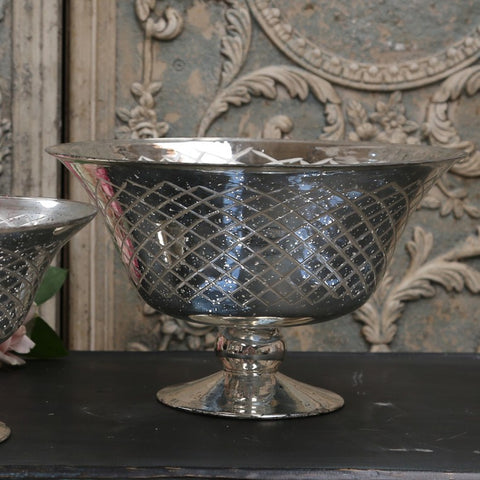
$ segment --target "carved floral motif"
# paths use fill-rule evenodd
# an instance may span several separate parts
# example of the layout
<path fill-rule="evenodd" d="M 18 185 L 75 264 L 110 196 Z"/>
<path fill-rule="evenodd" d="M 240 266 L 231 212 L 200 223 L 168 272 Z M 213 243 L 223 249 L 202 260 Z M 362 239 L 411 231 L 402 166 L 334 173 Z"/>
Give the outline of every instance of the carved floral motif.
<path fill-rule="evenodd" d="M 292 120 L 288 116 L 284 115 L 276 115 L 268 120 L 264 126 L 263 133 L 259 136 L 262 138 L 279 139 L 284 138 L 292 131 L 294 126 Z"/>
<path fill-rule="evenodd" d="M 121 138 L 131 138 L 135 139 L 144 138 L 156 138 L 165 136 L 169 129 L 169 126 L 167 122 L 157 120 L 157 115 L 155 111 L 155 95 L 161 90 L 162 86 L 161 82 L 152 82 L 145 85 L 138 83 L 134 83 L 130 90 L 137 100 L 138 104 L 130 110 L 123 108 L 117 109 L 117 117 L 128 125 L 117 128 L 117 136 Z"/>
<path fill-rule="evenodd" d="M 402 93 L 397 91 L 391 95 L 387 102 L 377 101 L 375 112 L 369 115 L 364 108 L 359 102 L 352 100 L 347 104 L 347 114 L 351 123 L 355 130 L 349 134 L 349 139 L 353 141 L 378 141 L 387 143 L 408 144 L 416 144 L 420 143 L 419 135 L 414 135 L 419 131 L 419 125 L 415 122 L 407 119 L 405 115 L 405 107 L 402 102 Z"/>

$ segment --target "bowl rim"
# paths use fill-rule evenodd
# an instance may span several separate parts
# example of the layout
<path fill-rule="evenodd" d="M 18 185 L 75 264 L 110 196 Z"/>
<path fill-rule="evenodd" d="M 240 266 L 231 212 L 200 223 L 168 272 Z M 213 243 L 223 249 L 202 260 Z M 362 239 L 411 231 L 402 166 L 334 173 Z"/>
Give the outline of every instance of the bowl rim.
<path fill-rule="evenodd" d="M 271 139 L 260 139 L 233 137 L 165 137 L 163 138 L 133 139 L 113 139 L 91 140 L 61 143 L 47 147 L 46 152 L 63 162 L 111 165 L 112 164 L 143 164 L 160 167 L 188 169 L 208 167 L 252 170 L 311 169 L 315 170 L 347 168 L 354 169 L 402 165 L 434 164 L 444 162 L 454 163 L 469 156 L 467 152 L 458 148 L 433 145 L 417 144 L 394 144 L 375 142 L 364 142 L 317 140 Z M 229 142 L 241 145 L 256 147 L 276 145 L 280 143 L 291 146 L 297 145 L 314 149 L 346 148 L 361 151 L 371 150 L 378 151 L 395 149 L 406 154 L 410 152 L 423 152 L 421 158 L 411 159 L 407 162 L 402 158 L 397 161 L 378 160 L 347 164 L 343 163 L 334 164 L 330 163 L 295 165 L 281 164 L 277 165 L 269 164 L 257 164 L 202 162 L 195 163 L 191 162 L 164 162 L 141 159 L 132 159 L 115 152 L 103 155 L 94 152 L 94 148 L 119 147 L 133 145 L 150 145 L 154 144 L 163 145 L 184 144 L 189 142 Z M 74 152 L 79 149 L 84 150 L 82 154 Z"/>
<path fill-rule="evenodd" d="M 59 204 L 65 207 L 70 207 L 74 206 L 76 210 L 68 209 L 64 209 L 64 220 L 57 220 L 50 218 L 46 221 L 42 221 L 32 225 L 0 225 L 0 233 L 23 232 L 32 230 L 36 230 L 40 228 L 50 228 L 54 229 L 89 221 L 97 214 L 97 207 L 89 203 L 75 200 L 49 197 L 31 196 L 0 195 L 0 211 L 8 204 L 20 207 L 27 213 L 32 206 L 48 202 L 53 202 L 57 205 Z M 44 206 L 44 208 L 53 208 L 53 204 L 51 207 Z"/>

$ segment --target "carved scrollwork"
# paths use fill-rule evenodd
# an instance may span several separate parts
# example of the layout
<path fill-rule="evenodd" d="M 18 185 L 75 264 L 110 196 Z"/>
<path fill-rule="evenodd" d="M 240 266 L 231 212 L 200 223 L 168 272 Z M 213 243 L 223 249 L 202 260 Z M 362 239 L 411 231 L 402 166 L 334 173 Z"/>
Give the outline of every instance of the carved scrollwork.
<path fill-rule="evenodd" d="M 264 127 L 264 129 L 261 135 L 262 138 L 276 139 L 285 138 L 285 136 L 293 130 L 293 122 L 288 116 L 284 115 L 276 115 L 267 121 Z"/>
<path fill-rule="evenodd" d="M 344 57 L 333 52 L 312 41 L 300 32 L 288 21 L 275 0 L 248 0 L 249 5 L 256 19 L 264 31 L 276 46 L 294 62 L 314 73 L 332 82 L 347 86 L 364 90 L 389 91 L 398 90 L 421 86 L 433 83 L 446 77 L 476 61 L 480 53 L 480 26 L 473 30 L 463 38 L 433 55 L 401 62 L 381 64 L 360 62 Z"/>
<path fill-rule="evenodd" d="M 462 140 L 449 116 L 449 112 L 454 103 L 458 102 L 462 95 L 474 96 L 480 88 L 480 66 L 476 66 L 467 68 L 453 75 L 443 82 L 440 88 L 436 91 L 428 105 L 426 122 L 424 126 L 424 133 L 432 144 L 440 145 L 448 148 L 463 149 L 470 153 L 469 157 L 453 166 L 450 173 L 460 177 L 471 178 L 480 177 L 480 152 L 471 141 Z M 453 213 L 456 218 L 461 218 L 465 213 L 472 218 L 480 218 L 480 209 L 468 202 L 468 191 L 464 188 L 453 185 L 448 179 L 444 177 L 430 192 L 423 202 L 424 207 L 439 209 L 442 216 Z"/>
<path fill-rule="evenodd" d="M 227 86 L 237 76 L 247 57 L 250 48 L 252 31 L 250 12 L 243 1 L 235 0 L 225 0 L 229 7 L 225 14 L 227 35 L 222 38 L 220 51 L 224 58 L 220 83 L 222 87 Z"/>
<path fill-rule="evenodd" d="M 165 136 L 169 129 L 168 123 L 164 121 L 158 121 L 157 118 L 155 97 L 162 88 L 162 83 L 152 79 L 153 64 L 153 40 L 165 41 L 174 39 L 180 34 L 183 28 L 183 19 L 179 12 L 169 6 L 164 10 L 163 15 L 158 18 L 155 15 L 156 0 L 135 0 L 135 11 L 144 31 L 143 58 L 143 68 L 142 83 L 136 82 L 131 86 L 131 91 L 138 105 L 131 109 L 121 108 L 117 109 L 117 116 L 125 124 L 117 129 L 117 137 L 124 138 L 152 138 Z"/>
<path fill-rule="evenodd" d="M 480 66 L 476 66 L 465 69 L 453 75 L 443 82 L 439 89 L 434 94 L 428 106 L 427 120 L 425 127 L 425 132 L 431 143 L 452 148 L 464 149 L 470 153 L 470 156 L 465 160 L 456 164 L 451 170 L 451 172 L 461 176 L 471 178 L 480 176 L 480 151 L 476 150 L 473 142 L 461 140 L 460 136 L 449 117 L 449 110 L 453 103 L 458 101 L 461 96 L 465 94 L 469 96 L 475 95 L 480 88 Z"/>
<path fill-rule="evenodd" d="M 274 100 L 277 96 L 277 84 L 282 85 L 287 91 L 291 98 L 298 98 L 304 102 L 311 91 L 317 100 L 325 105 L 326 120 L 327 124 L 321 137 L 326 139 L 335 140 L 341 139 L 344 134 L 344 122 L 340 99 L 330 83 L 299 68 L 280 65 L 282 66 L 269 66 L 244 75 L 231 83 L 228 87 L 221 89 L 205 113 L 201 121 L 197 132 L 197 136 L 204 136 L 215 119 L 228 110 L 230 105 L 239 106 L 247 104 L 252 100 L 252 96 L 260 96 Z"/>
<path fill-rule="evenodd" d="M 156 0 L 136 0 L 135 5 L 135 11 L 138 19 L 144 24 L 143 26 L 147 38 L 153 38 L 159 40 L 171 40 L 175 38 L 181 33 L 183 26 L 183 19 L 179 12 L 170 7 L 167 7 L 160 18 L 154 18 Z"/>
<path fill-rule="evenodd" d="M 477 230 L 476 235 L 468 236 L 464 242 L 443 254 L 428 260 L 433 246 L 434 239 L 432 234 L 427 232 L 420 227 L 415 227 L 412 240 L 406 243 L 406 247 L 410 257 L 410 264 L 402 279 L 395 283 L 395 276 L 388 274 L 372 298 L 353 314 L 354 318 L 364 324 L 362 331 L 366 339 L 371 345 L 371 352 L 382 352 L 389 351 L 389 345 L 392 341 L 397 330 L 396 322 L 402 315 L 406 302 L 420 299 L 433 297 L 436 293 L 435 285 L 440 285 L 448 291 L 459 292 L 466 289 L 473 293 L 480 293 L 480 272 L 461 261 L 480 255 L 480 226 Z"/>

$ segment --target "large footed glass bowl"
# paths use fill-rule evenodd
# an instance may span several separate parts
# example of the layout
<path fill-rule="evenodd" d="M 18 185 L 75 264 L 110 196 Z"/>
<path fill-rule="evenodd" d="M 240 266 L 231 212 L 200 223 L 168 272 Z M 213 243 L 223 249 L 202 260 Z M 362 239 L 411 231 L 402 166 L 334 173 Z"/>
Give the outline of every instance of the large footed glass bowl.
<path fill-rule="evenodd" d="M 94 217 L 96 210 L 92 205 L 77 202 L 44 198 L 12 197 L 0 197 L 0 343 L 6 341 L 22 324 L 33 302 L 37 289 L 53 258 L 71 237 Z M 0 421 L 0 442 L 9 437 L 10 430 L 4 423 Z"/>
<path fill-rule="evenodd" d="M 407 219 L 439 176 L 464 155 L 460 152 L 434 147 L 215 138 L 123 140 L 64 144 L 48 148 L 81 182 L 100 209 L 132 282 L 143 299 L 152 307 L 170 315 L 192 321 L 222 327 L 215 345 L 224 370 L 207 378 L 162 389 L 157 396 L 165 404 L 190 411 L 241 418 L 286 418 L 330 412 L 344 405 L 338 394 L 297 382 L 277 372 L 284 355 L 284 345 L 277 328 L 326 321 L 353 311 L 367 301 L 381 280 Z"/>

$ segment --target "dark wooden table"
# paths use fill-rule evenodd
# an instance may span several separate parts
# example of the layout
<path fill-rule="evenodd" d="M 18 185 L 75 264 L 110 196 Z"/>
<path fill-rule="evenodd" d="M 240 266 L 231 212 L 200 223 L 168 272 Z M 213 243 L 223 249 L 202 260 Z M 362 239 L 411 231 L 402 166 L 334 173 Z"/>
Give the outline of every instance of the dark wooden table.
<path fill-rule="evenodd" d="M 480 479 L 480 355 L 289 353 L 281 371 L 298 379 L 336 391 L 345 398 L 346 404 L 340 411 L 323 416 L 277 421 L 232 420 L 185 413 L 160 405 L 155 398 L 155 391 L 162 386 L 196 378 L 217 370 L 217 362 L 211 353 L 95 353 L 73 352 L 65 359 L 49 361 L 30 360 L 24 368 L 0 368 L 0 419 L 12 428 L 11 438 L 0 446 L 0 478 L 31 479 L 223 478 L 278 479 Z"/>

